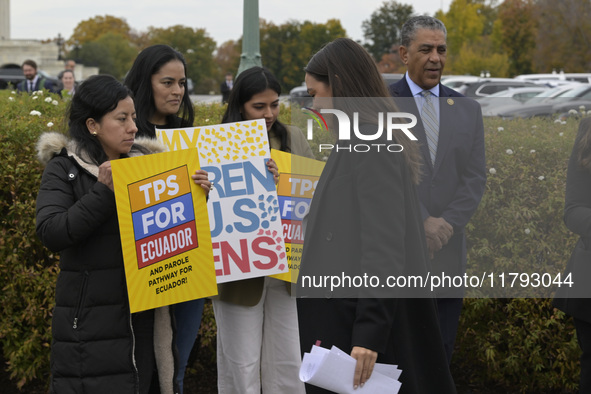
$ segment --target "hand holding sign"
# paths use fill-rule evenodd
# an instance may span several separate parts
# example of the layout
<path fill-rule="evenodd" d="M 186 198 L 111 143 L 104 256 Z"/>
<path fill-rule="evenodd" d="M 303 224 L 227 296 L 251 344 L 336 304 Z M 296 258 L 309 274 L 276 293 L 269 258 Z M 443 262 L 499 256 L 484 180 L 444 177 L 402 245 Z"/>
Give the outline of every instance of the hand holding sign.
<path fill-rule="evenodd" d="M 279 180 L 279 171 L 277 165 L 274 161 L 273 159 L 269 159 L 268 163 L 267 161 L 267 166 L 268 170 L 272 173 L 274 177 L 274 181 L 276 185 L 278 184 Z"/>
<path fill-rule="evenodd" d="M 213 182 L 209 181 L 207 171 L 200 169 L 201 170 L 196 170 L 194 174 L 191 177 L 195 183 L 201 187 L 208 195 L 213 188 Z"/>
<path fill-rule="evenodd" d="M 110 161 L 106 161 L 99 166 L 98 181 L 99 182 L 105 184 L 109 189 L 114 190 L 113 183 L 111 164 L 111 162 Z"/>

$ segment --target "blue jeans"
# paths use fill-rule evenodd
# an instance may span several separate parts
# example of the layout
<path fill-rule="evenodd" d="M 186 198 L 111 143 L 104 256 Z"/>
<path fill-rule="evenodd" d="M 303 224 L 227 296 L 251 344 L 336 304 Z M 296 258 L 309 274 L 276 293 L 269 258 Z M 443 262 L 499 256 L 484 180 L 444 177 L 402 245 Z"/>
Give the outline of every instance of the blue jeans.
<path fill-rule="evenodd" d="M 176 323 L 176 343 L 178 351 L 178 361 L 177 382 L 181 394 L 183 393 L 183 383 L 185 371 L 192 348 L 197 337 L 201 321 L 204 304 L 204 299 L 198 299 L 174 305 L 174 312 Z"/>

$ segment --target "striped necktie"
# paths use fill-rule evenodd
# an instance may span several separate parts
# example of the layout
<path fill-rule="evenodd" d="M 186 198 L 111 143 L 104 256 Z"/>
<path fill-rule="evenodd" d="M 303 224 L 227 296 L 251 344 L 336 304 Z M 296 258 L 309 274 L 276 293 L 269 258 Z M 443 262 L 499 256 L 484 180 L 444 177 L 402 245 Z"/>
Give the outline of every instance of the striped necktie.
<path fill-rule="evenodd" d="M 421 115 L 427 139 L 432 164 L 434 164 L 437 149 L 439 129 L 439 123 L 437 114 L 432 101 L 432 92 L 425 90 L 420 93 L 424 98 L 424 102 L 422 108 Z"/>

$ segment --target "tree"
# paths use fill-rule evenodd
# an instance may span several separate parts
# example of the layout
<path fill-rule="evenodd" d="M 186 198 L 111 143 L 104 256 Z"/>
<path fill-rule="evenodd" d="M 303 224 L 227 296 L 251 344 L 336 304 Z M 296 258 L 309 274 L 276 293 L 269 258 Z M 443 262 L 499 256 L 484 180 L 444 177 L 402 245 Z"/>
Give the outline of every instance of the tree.
<path fill-rule="evenodd" d="M 123 79 L 130 68 L 138 52 L 134 45 L 128 40 L 128 38 L 116 33 L 109 32 L 101 36 L 94 42 L 105 47 L 112 60 L 112 69 L 101 69 L 101 73 L 108 73 L 121 80 Z"/>
<path fill-rule="evenodd" d="M 110 15 L 103 16 L 97 16 L 81 22 L 77 25 L 70 39 L 67 41 L 68 45 L 82 45 L 89 42 L 94 41 L 106 33 L 114 33 L 122 36 L 131 41 L 131 30 L 125 19 L 118 18 Z"/>
<path fill-rule="evenodd" d="M 299 59 L 305 52 L 306 57 L 311 55 L 311 50 L 309 46 L 299 40 L 299 35 L 301 27 L 300 22 L 294 21 L 290 21 L 279 26 L 266 22 L 262 19 L 260 28 L 261 38 L 261 53 L 263 66 L 267 67 L 277 78 L 281 84 L 284 90 L 288 90 L 295 86 L 300 85 L 303 80 L 303 68 L 306 64 L 303 60 Z"/>
<path fill-rule="evenodd" d="M 76 61 L 82 63 L 86 66 L 98 67 L 100 72 L 105 72 L 102 70 L 109 70 L 114 69 L 113 60 L 108 50 L 105 46 L 94 41 L 83 44 L 80 48 L 75 50 Z"/>
<path fill-rule="evenodd" d="M 441 13 L 439 17 L 445 25 L 447 30 L 447 39 L 448 53 L 452 56 L 457 55 L 462 47 L 467 42 L 474 42 L 483 34 L 485 18 L 479 13 L 482 5 L 471 0 L 453 0 L 450 6 L 449 11 L 445 14 Z"/>
<path fill-rule="evenodd" d="M 238 41 L 230 40 L 225 42 L 218 47 L 216 51 L 215 60 L 222 72 L 233 72 L 238 69 L 240 58 L 241 53 L 239 43 Z"/>
<path fill-rule="evenodd" d="M 507 54 L 510 63 L 509 68 L 509 75 L 516 75 L 529 73 L 533 72 L 533 57 L 536 45 L 536 23 L 533 16 L 534 8 L 533 0 L 507 0 L 499 6 L 498 20 L 495 25 L 495 29 L 500 29 L 499 33 L 502 47 Z"/>
<path fill-rule="evenodd" d="M 325 45 L 331 41 L 339 37 L 346 37 L 346 31 L 341 25 L 340 21 L 336 19 L 329 19 L 326 23 L 322 24 L 306 21 L 301 25 L 300 40 L 312 50 L 307 55 L 308 59 Z"/>
<path fill-rule="evenodd" d="M 491 35 L 493 30 L 494 24 L 498 17 L 498 0 L 471 0 L 472 3 L 479 5 L 478 12 L 482 19 L 483 23 L 483 28 L 482 35 L 485 36 Z"/>
<path fill-rule="evenodd" d="M 127 38 L 117 33 L 108 32 L 97 39 L 83 44 L 79 52 L 78 59 L 84 64 L 99 67 L 100 73 L 112 75 L 121 80 L 125 75 L 131 66 L 137 54 L 135 46 L 131 44 Z"/>
<path fill-rule="evenodd" d="M 399 55 L 398 51 L 392 51 L 391 53 L 383 54 L 381 60 L 377 64 L 380 73 L 404 73 L 406 70 L 406 66 L 403 62 Z"/>
<path fill-rule="evenodd" d="M 493 77 L 507 77 L 509 65 L 508 59 L 506 55 L 499 53 L 495 53 L 491 49 L 491 45 L 487 37 L 482 37 L 474 43 L 465 42 L 457 55 L 453 57 L 453 61 L 450 67 L 446 66 L 446 70 L 459 75 L 478 75 L 484 70 L 488 70 Z"/>
<path fill-rule="evenodd" d="M 566 0 L 558 2 L 550 0 L 537 0 L 536 5 L 536 13 L 539 26 L 534 57 L 535 68 L 541 72 L 549 72 L 554 69 L 569 72 L 588 72 L 591 68 L 591 53 L 589 49 L 591 42 L 591 26 L 588 21 L 591 17 L 591 2 L 584 0 Z"/>
<path fill-rule="evenodd" d="M 226 73 L 229 72 L 235 75 L 236 72 L 239 66 L 241 52 L 240 49 L 241 47 L 239 41 L 229 40 L 222 44 L 217 48 L 215 56 L 214 61 L 217 66 L 218 70 L 218 81 L 222 81 Z"/>
<path fill-rule="evenodd" d="M 380 8 L 372 13 L 369 20 L 362 21 L 362 28 L 365 40 L 370 42 L 365 43 L 364 46 L 377 62 L 382 59 L 382 55 L 392 52 L 392 46 L 400 44 L 400 31 L 403 25 L 411 16 L 414 13 L 412 5 L 404 5 L 394 1 L 384 2 Z"/>
<path fill-rule="evenodd" d="M 210 37 L 204 29 L 193 28 L 180 25 L 176 25 L 168 28 L 157 28 L 151 27 L 148 29 L 149 45 L 160 44 L 167 44 L 183 54 L 187 63 L 187 77 L 192 79 L 194 83 L 196 92 L 207 93 L 216 89 L 217 81 L 217 73 L 213 58 L 213 54 L 216 48 L 216 42 Z"/>
<path fill-rule="evenodd" d="M 346 36 L 346 32 L 338 20 L 332 19 L 324 23 L 289 21 L 279 26 L 261 19 L 260 24 L 261 48 L 262 62 L 278 79 L 286 93 L 295 86 L 300 86 L 304 78 L 303 70 L 312 55 L 327 43 L 337 38 Z"/>

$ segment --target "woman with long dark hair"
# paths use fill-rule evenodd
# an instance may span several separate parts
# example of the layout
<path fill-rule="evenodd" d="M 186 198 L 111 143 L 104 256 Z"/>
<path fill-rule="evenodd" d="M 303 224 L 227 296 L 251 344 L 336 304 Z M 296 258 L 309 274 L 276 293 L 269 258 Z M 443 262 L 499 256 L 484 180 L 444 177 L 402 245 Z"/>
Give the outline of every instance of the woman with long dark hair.
<path fill-rule="evenodd" d="M 304 393 L 304 387 L 298 376 L 300 362 L 295 299 L 291 298 L 288 290 L 290 284 L 270 277 L 260 277 L 217 285 L 219 296 L 212 300 L 218 329 L 217 336 L 218 393 L 254 394 L 267 393 Z M 234 82 L 222 123 L 237 122 L 261 118 L 265 120 L 271 148 L 289 152 L 293 154 L 313 158 L 311 150 L 301 131 L 296 127 L 284 125 L 278 120 L 280 87 L 276 78 L 266 68 L 254 67 L 242 72 Z M 271 162 L 269 169 L 276 173 L 276 165 Z"/>
<path fill-rule="evenodd" d="M 187 79 L 186 74 L 186 62 L 182 54 L 167 45 L 153 45 L 141 51 L 131 68 L 126 77 L 124 83 L 134 93 L 137 114 L 138 136 L 155 138 L 155 128 L 192 127 L 194 120 L 194 109 L 186 90 Z"/>
<path fill-rule="evenodd" d="M 125 85 L 129 87 L 134 94 L 137 114 L 138 136 L 155 138 L 155 127 L 163 129 L 189 127 L 193 126 L 194 118 L 194 109 L 186 89 L 187 80 L 186 73 L 186 62 L 182 54 L 167 45 L 153 45 L 142 50 L 135 60 L 125 79 Z M 197 299 L 173 305 L 173 310 L 176 322 L 176 335 L 175 339 L 178 350 L 177 381 L 182 394 L 184 376 L 189 357 L 199 331 L 204 304 L 204 299 Z M 148 311 L 134 314 L 134 319 L 150 319 L 152 312 Z M 195 174 L 207 178 L 207 173 L 201 169 Z M 151 337 L 148 332 L 146 338 Z"/>
<path fill-rule="evenodd" d="M 323 347 L 337 346 L 357 360 L 354 376 L 349 377 L 352 388 L 362 386 L 370 379 L 376 361 L 398 365 L 401 370 L 402 393 L 454 393 L 455 389 L 447 364 L 438 326 L 435 301 L 419 289 L 405 289 L 388 286 L 388 280 L 402 276 L 425 276 L 429 270 L 426 242 L 416 189 L 420 176 L 420 158 L 418 145 L 400 130 L 389 135 L 379 124 L 379 116 L 400 112 L 390 97 L 374 61 L 364 48 L 350 39 L 340 38 L 328 44 L 312 57 L 305 69 L 305 82 L 317 109 L 338 109 L 347 115 L 351 123 L 347 126 L 326 114 L 327 121 L 333 129 L 338 125 L 352 130 L 337 130 L 340 137 L 336 142 L 316 188 L 309 212 L 297 290 L 301 353 L 308 352 L 318 340 Z M 349 278 L 352 284 L 336 286 L 333 280 L 319 285 L 318 279 L 327 278 Z M 328 392 L 315 386 L 306 385 L 307 393 Z"/>

